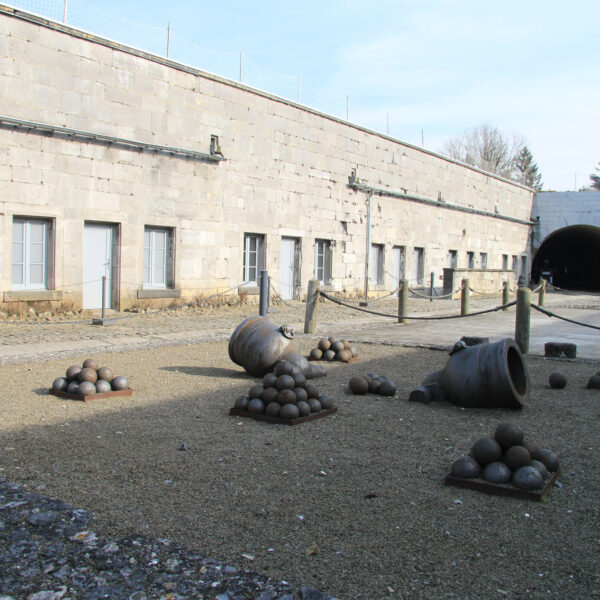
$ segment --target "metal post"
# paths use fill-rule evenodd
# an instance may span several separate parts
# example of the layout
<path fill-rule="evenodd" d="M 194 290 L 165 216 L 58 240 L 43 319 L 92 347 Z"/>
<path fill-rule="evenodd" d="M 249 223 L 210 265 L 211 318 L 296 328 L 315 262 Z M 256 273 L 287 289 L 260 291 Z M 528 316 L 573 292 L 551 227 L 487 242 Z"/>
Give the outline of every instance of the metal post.
<path fill-rule="evenodd" d="M 266 317 L 267 313 L 268 303 L 268 287 L 269 283 L 268 278 L 268 272 L 265 270 L 261 270 L 260 275 L 260 283 L 259 290 L 260 294 L 259 299 L 259 315 L 262 317 Z"/>
<path fill-rule="evenodd" d="M 434 272 L 431 272 L 430 277 L 430 302 L 434 301 L 433 300 L 434 288 Z"/>
<path fill-rule="evenodd" d="M 461 298 L 461 315 L 465 315 L 469 314 L 469 288 L 470 286 L 469 279 L 462 279 Z"/>
<path fill-rule="evenodd" d="M 364 303 L 368 303 L 369 283 L 369 270 L 370 256 L 371 222 L 371 202 L 373 193 L 369 192 L 367 200 L 367 220 L 366 243 L 365 270 L 364 295 L 365 297 Z"/>
<path fill-rule="evenodd" d="M 509 303 L 509 281 L 505 280 L 503 283 L 502 294 L 502 304 L 505 305 Z M 504 307 L 503 311 L 507 311 L 509 309 Z"/>
<path fill-rule="evenodd" d="M 516 322 L 515 323 L 515 341 L 523 354 L 527 354 L 529 350 L 530 320 L 531 289 L 525 287 L 520 287 L 517 292 Z"/>
<path fill-rule="evenodd" d="M 169 57 L 170 43 L 171 24 L 172 23 L 168 22 L 167 37 L 167 41 L 166 56 Z"/>
<path fill-rule="evenodd" d="M 63 23 L 66 23 L 67 19 L 68 1 L 69 0 L 64 0 L 63 15 Z"/>
<path fill-rule="evenodd" d="M 406 324 L 406 318 L 408 302 L 408 291 L 409 293 L 408 280 L 406 279 L 400 280 L 398 299 L 398 323 Z"/>
<path fill-rule="evenodd" d="M 319 290 L 320 284 L 319 280 L 311 279 L 308 285 L 307 300 L 305 318 L 304 333 L 315 334 L 317 329 L 317 320 L 318 306 Z"/>
<path fill-rule="evenodd" d="M 538 305 L 540 306 L 544 306 L 545 301 L 546 281 L 545 279 L 541 279 L 538 298 Z"/>
<path fill-rule="evenodd" d="M 102 293 L 101 312 L 101 316 L 103 322 L 105 319 L 105 304 L 106 280 L 106 276 L 102 276 L 101 286 L 102 288 Z"/>

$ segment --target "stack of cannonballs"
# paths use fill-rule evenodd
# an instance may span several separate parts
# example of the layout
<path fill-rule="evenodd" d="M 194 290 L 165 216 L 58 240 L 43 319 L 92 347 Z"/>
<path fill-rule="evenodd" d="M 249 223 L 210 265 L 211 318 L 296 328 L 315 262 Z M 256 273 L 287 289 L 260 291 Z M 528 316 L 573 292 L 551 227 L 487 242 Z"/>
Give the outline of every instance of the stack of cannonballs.
<path fill-rule="evenodd" d="M 99 393 L 105 393 L 129 389 L 129 382 L 127 378 L 121 375 L 115 376 L 110 368 L 102 366 L 93 358 L 88 358 L 83 363 L 81 367 L 74 365 L 68 368 L 64 377 L 59 377 L 54 380 L 51 387 L 51 391 L 59 391 L 83 396 L 87 396 Z"/>
<path fill-rule="evenodd" d="M 541 449 L 536 445 L 524 440 L 524 432 L 518 427 L 511 423 L 501 423 L 495 430 L 493 437 L 485 437 L 475 441 L 468 454 L 460 457 L 452 464 L 451 476 L 466 479 L 481 478 L 488 483 L 497 484 L 509 484 L 519 489 L 532 491 L 541 489 L 550 473 L 558 471 L 559 463 L 557 455 L 551 449 Z"/>
<path fill-rule="evenodd" d="M 357 375 L 352 377 L 349 382 L 350 391 L 355 395 L 363 395 L 370 393 L 386 396 L 394 396 L 397 390 L 397 384 L 387 376 L 371 372 L 366 375 Z"/>
<path fill-rule="evenodd" d="M 317 360 L 349 362 L 357 356 L 356 349 L 352 346 L 348 340 L 337 340 L 335 337 L 331 336 L 327 338 L 321 338 L 318 343 L 317 347 L 311 350 L 308 356 L 309 360 Z"/>
<path fill-rule="evenodd" d="M 276 365 L 273 371 L 264 376 L 261 384 L 253 385 L 249 390 L 247 395 L 239 397 L 234 404 L 234 408 L 256 415 L 264 414 L 273 417 L 292 420 L 333 408 L 333 401 L 329 396 L 320 394 L 316 386 L 312 383 L 308 382 L 298 367 L 285 360 L 281 360 Z"/>

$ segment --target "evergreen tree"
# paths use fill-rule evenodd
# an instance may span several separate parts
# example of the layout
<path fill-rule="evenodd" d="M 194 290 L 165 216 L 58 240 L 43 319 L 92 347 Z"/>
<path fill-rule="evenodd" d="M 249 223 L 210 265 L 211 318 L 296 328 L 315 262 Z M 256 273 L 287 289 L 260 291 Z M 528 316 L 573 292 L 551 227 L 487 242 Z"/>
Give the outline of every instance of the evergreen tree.
<path fill-rule="evenodd" d="M 525 145 L 515 158 L 513 178 L 514 180 L 538 191 L 542 190 L 542 182 L 541 175 L 531 153 Z"/>
<path fill-rule="evenodd" d="M 591 188 L 595 190 L 600 190 L 600 174 L 592 174 L 591 176 L 590 174 L 590 179 L 592 183 Z M 600 172 L 600 168 L 596 167 L 596 171 Z"/>

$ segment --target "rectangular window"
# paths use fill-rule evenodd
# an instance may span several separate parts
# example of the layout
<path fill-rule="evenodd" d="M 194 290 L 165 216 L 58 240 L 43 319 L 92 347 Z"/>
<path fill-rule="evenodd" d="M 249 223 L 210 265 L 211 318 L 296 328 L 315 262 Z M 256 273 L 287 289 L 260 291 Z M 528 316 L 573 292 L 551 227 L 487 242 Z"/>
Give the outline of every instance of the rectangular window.
<path fill-rule="evenodd" d="M 528 267 L 527 258 L 526 254 L 521 256 L 521 260 L 520 271 L 519 276 L 526 279 L 528 281 L 529 277 L 528 276 Z"/>
<path fill-rule="evenodd" d="M 51 251 L 50 244 L 51 222 L 47 220 L 15 217 L 13 221 L 12 244 L 12 283 L 13 289 L 49 289 L 49 277 L 50 265 L 49 256 Z"/>
<path fill-rule="evenodd" d="M 467 268 L 470 269 L 474 269 L 475 267 L 475 256 L 474 252 L 469 251 L 468 253 L 467 251 Z"/>
<path fill-rule="evenodd" d="M 378 285 L 383 285 L 384 281 L 384 244 L 371 244 L 371 253 L 369 269 L 369 280 L 371 284 Z"/>
<path fill-rule="evenodd" d="M 246 285 L 258 285 L 259 279 L 260 271 L 264 269 L 264 236 L 259 234 L 245 234 L 244 239 L 243 262 L 243 283 Z"/>
<path fill-rule="evenodd" d="M 455 269 L 457 268 L 458 257 L 457 256 L 457 251 L 455 250 L 449 250 L 448 255 L 448 268 Z"/>
<path fill-rule="evenodd" d="M 507 254 L 503 254 L 502 257 L 502 269 L 504 270 L 508 270 L 508 260 L 509 258 Z"/>
<path fill-rule="evenodd" d="M 487 269 L 487 253 L 480 253 L 480 269 Z"/>
<path fill-rule="evenodd" d="M 418 283 L 416 284 L 422 285 L 424 280 L 424 247 L 415 247 L 413 255 L 413 263 L 414 268 L 413 273 L 413 279 Z"/>
<path fill-rule="evenodd" d="M 330 284 L 332 279 L 332 254 L 331 243 L 329 240 L 317 239 L 315 241 L 314 272 L 314 278 L 324 284 Z"/>
<path fill-rule="evenodd" d="M 145 227 L 144 234 L 144 278 L 143 283 L 145 288 L 166 288 L 173 287 L 174 283 L 173 278 L 173 243 L 174 235 L 171 229 L 165 228 Z"/>
<path fill-rule="evenodd" d="M 519 276 L 518 275 L 518 271 L 517 273 L 518 267 L 518 256 L 516 255 L 512 255 L 512 265 L 511 270 L 515 272 L 515 275 Z"/>

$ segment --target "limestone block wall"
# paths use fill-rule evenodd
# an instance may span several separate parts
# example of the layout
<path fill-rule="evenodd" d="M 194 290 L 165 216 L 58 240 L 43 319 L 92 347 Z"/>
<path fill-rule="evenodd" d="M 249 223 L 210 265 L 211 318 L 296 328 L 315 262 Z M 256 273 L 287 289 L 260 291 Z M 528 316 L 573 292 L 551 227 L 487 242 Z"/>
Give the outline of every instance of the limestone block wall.
<path fill-rule="evenodd" d="M 184 301 L 242 283 L 244 233 L 265 235 L 267 269 L 277 290 L 281 285 L 281 237 L 298 238 L 300 295 L 314 275 L 314 239 L 332 240 L 332 289 L 349 294 L 360 293 L 364 286 L 367 232 L 367 192 L 347 185 L 353 169 L 363 185 L 385 191 L 372 195 L 370 242 L 384 245 L 385 280 L 372 291 L 393 290 L 399 274 L 392 272 L 392 247 L 405 247 L 405 277 L 412 279 L 414 247 L 425 248 L 425 271 L 441 275 L 451 249 L 457 251 L 458 267 L 466 267 L 467 252 L 488 254 L 488 268 L 501 268 L 502 256 L 529 254 L 532 191 L 526 188 L 419 148 L 256 90 L 0 5 L 0 116 L 139 142 L 135 148 L 0 123 L 0 291 L 12 301 L 11 252 L 12 223 L 15 216 L 52 218 L 55 231 L 53 288 L 65 302 L 81 305 L 83 231 L 86 222 L 114 224 L 120 234 L 117 309 L 141 303 L 144 227 L 170 227 L 174 235 L 174 298 Z M 226 159 L 220 162 L 142 148 L 142 144 L 154 144 L 207 154 L 214 135 Z M 144 303 L 168 303 L 168 293 L 158 300 L 144 299 Z"/>

